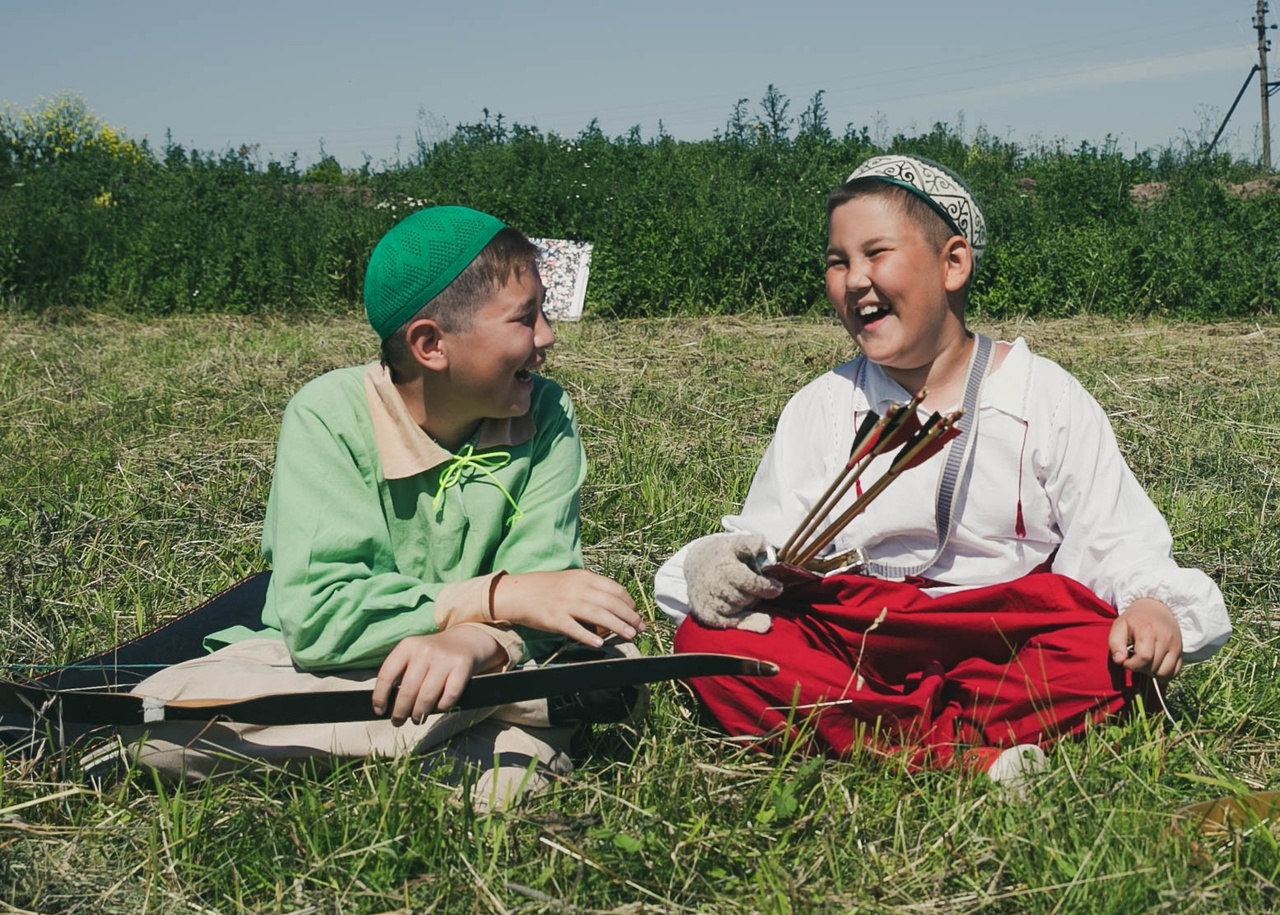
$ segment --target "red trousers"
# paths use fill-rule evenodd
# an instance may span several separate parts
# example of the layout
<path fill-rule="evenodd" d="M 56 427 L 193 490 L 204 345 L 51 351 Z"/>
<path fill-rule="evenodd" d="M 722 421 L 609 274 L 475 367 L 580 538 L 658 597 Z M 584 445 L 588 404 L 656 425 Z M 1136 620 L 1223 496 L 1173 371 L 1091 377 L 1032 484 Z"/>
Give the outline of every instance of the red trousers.
<path fill-rule="evenodd" d="M 772 630 L 764 634 L 706 628 L 689 616 L 680 624 L 674 640 L 675 652 L 725 652 L 773 661 L 782 671 L 775 678 L 707 677 L 690 681 L 700 699 L 729 733 L 809 739 L 814 749 L 839 757 L 861 747 L 905 758 L 912 767 L 950 767 L 958 752 L 970 747 L 1007 747 L 1027 743 L 1046 744 L 1125 708 L 1148 683 L 1111 662 L 1107 642 L 1116 611 L 1074 580 L 1045 571 L 1003 584 L 930 598 L 917 585 L 846 574 L 789 586 L 781 597 L 760 607 L 773 617 Z"/>

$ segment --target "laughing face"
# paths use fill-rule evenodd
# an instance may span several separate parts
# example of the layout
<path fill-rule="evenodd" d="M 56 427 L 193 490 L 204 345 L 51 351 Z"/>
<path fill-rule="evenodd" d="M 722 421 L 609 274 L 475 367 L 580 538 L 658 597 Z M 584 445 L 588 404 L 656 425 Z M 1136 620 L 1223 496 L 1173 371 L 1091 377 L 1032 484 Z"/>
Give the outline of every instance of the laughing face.
<path fill-rule="evenodd" d="M 891 197 L 867 194 L 842 203 L 831 213 L 826 260 L 826 293 L 842 323 L 864 354 L 910 391 L 923 386 L 935 362 L 958 346 L 961 352 L 967 345 L 962 315 L 963 289 L 971 267 L 965 242 L 956 236 L 939 249 Z"/>
<path fill-rule="evenodd" d="M 534 374 L 545 362 L 547 349 L 555 343 L 555 336 L 543 312 L 545 291 L 536 269 L 531 267 L 515 274 L 482 305 L 476 310 L 465 329 L 442 332 L 441 345 L 447 356 L 452 406 L 459 419 L 509 418 L 523 415 L 530 410 Z"/>

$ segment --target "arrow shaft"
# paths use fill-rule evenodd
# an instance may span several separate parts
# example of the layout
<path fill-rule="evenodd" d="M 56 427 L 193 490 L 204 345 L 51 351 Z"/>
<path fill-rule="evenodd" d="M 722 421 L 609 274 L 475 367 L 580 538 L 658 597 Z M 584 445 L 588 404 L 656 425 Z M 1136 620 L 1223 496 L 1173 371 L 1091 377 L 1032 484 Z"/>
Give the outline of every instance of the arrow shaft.
<path fill-rule="evenodd" d="M 856 433 L 848 461 L 815 504 L 804 517 L 801 523 L 792 533 L 779 552 L 779 559 L 785 561 L 785 557 L 791 555 L 793 548 L 803 543 L 823 516 L 830 510 L 848 488 L 841 488 L 841 494 L 832 501 L 832 495 L 839 488 L 848 473 L 860 460 L 864 445 L 874 440 L 885 420 L 873 411 L 869 411 Z"/>
<path fill-rule="evenodd" d="M 818 528 L 824 518 L 844 497 L 876 457 L 906 442 L 922 428 L 917 417 L 917 409 L 927 392 L 921 389 L 907 404 L 893 404 L 884 416 L 869 424 L 866 420 L 856 435 L 850 459 L 793 533 L 779 553 L 779 561 L 792 563 L 797 556 L 809 552 L 804 545 Z M 873 411 L 868 414 L 867 421 L 876 415 Z"/>
<path fill-rule="evenodd" d="M 851 521 L 865 510 L 868 505 L 891 483 L 896 475 L 892 470 L 881 477 L 873 484 L 847 509 L 832 522 L 796 559 L 794 564 L 802 566 L 814 559 L 819 552 L 832 542 Z"/>
<path fill-rule="evenodd" d="M 813 561 L 819 552 L 832 542 L 856 517 L 867 509 L 870 505 L 900 473 L 932 457 L 946 442 L 945 437 L 959 417 L 960 413 L 950 414 L 946 418 L 934 413 L 902 448 L 886 472 L 804 549 L 799 551 L 792 563 L 801 567 Z"/>

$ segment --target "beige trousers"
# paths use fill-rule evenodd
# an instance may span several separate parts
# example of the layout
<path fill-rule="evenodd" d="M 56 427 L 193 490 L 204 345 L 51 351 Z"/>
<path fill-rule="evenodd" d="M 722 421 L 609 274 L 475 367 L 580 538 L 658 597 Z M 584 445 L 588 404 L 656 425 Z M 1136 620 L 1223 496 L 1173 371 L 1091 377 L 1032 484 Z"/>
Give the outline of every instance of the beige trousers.
<path fill-rule="evenodd" d="M 548 726 L 545 700 L 433 715 L 416 725 L 409 721 L 396 728 L 388 719 L 297 725 L 253 725 L 228 722 L 166 722 L 118 729 L 131 759 L 169 781 L 194 781 L 256 767 L 322 769 L 344 759 L 425 755 L 428 763 L 448 762 L 440 769 L 459 781 L 469 776 L 473 805 L 483 812 L 507 807 L 525 793 L 543 790 L 555 776 L 569 775 L 573 767 L 566 748 L 576 728 Z M 206 698 L 238 699 L 271 694 L 372 689 L 377 671 L 368 670 L 319 675 L 295 669 L 284 643 L 263 638 L 237 643 L 206 656 L 167 668 L 141 682 L 132 692 L 167 700 Z"/>

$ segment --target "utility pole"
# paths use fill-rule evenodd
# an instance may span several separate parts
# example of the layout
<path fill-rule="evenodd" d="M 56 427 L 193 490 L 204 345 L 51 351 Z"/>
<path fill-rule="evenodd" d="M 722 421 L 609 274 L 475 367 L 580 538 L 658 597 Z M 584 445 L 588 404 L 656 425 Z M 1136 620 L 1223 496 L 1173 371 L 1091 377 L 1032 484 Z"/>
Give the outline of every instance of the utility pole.
<path fill-rule="evenodd" d="M 1210 155 L 1245 92 L 1255 72 L 1260 74 L 1262 165 L 1266 171 L 1271 172 L 1269 105 L 1270 96 L 1280 90 L 1280 81 L 1272 82 L 1268 80 L 1267 53 L 1270 49 L 1270 42 L 1266 34 L 1268 30 L 1275 30 L 1277 25 L 1266 25 L 1265 16 L 1269 9 L 1268 0 L 1257 0 L 1256 12 L 1253 23 L 1258 35 L 1258 48 L 1259 62 L 1250 71 L 1215 136 L 1206 149 L 1205 156 Z"/>
<path fill-rule="evenodd" d="M 1258 36 L 1259 69 L 1260 75 L 1262 153 L 1262 165 L 1265 170 L 1271 171 L 1269 112 L 1269 98 L 1272 87 L 1268 81 L 1267 52 L 1270 48 L 1270 42 L 1266 35 L 1268 28 L 1265 21 L 1265 15 L 1269 8 L 1267 0 L 1257 0 L 1256 13 L 1254 23 Z M 1275 24 L 1269 28 L 1274 29 Z"/>

